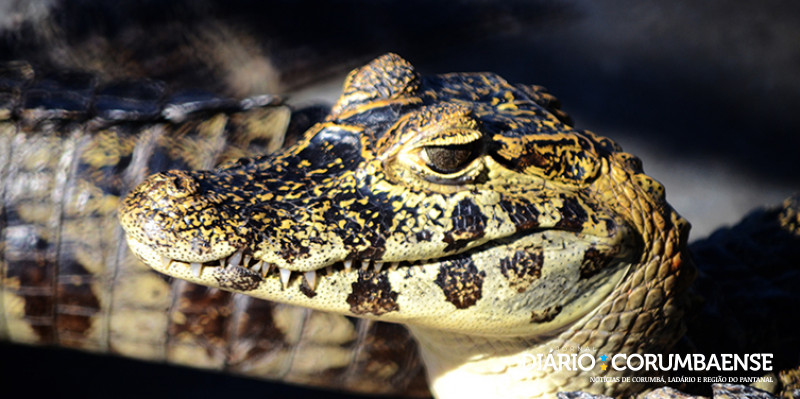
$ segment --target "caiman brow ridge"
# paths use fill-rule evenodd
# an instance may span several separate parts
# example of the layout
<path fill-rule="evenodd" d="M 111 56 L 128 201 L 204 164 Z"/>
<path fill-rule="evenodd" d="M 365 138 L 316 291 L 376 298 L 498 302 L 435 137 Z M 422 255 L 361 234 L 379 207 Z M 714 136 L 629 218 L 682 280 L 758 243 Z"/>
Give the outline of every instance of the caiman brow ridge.
<path fill-rule="evenodd" d="M 649 353 L 671 347 L 682 334 L 682 319 L 688 302 L 686 290 L 695 273 L 684 251 L 689 225 L 665 201 L 663 186 L 643 173 L 640 162 L 609 139 L 575 128 L 552 95 L 539 86 L 513 85 L 493 73 L 454 73 L 422 77 L 407 60 L 389 53 L 348 74 L 341 96 L 325 119 L 308 129 L 296 143 L 271 155 L 241 160 L 212 171 L 168 171 L 150 177 L 123 199 L 119 215 L 133 253 L 159 272 L 204 285 L 239 292 L 263 299 L 345 315 L 404 324 L 417 341 L 433 394 L 439 399 L 555 397 L 556 392 L 579 390 L 620 397 L 642 390 L 644 382 L 590 383 L 586 372 L 557 369 L 528 372 L 525 360 L 557 350 L 563 353 Z M 607 370 L 605 377 L 622 377 L 632 375 L 628 370 Z"/>

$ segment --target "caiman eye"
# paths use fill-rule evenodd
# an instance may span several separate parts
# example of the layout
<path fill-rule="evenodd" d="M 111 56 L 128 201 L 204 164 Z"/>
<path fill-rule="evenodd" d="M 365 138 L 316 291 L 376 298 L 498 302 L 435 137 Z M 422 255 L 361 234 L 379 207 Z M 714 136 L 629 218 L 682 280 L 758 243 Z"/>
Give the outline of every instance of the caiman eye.
<path fill-rule="evenodd" d="M 481 150 L 481 144 L 479 140 L 474 142 L 457 145 L 426 146 L 423 150 L 423 158 L 426 163 L 433 171 L 443 174 L 451 174 L 459 171 L 470 164 L 479 154 Z"/>

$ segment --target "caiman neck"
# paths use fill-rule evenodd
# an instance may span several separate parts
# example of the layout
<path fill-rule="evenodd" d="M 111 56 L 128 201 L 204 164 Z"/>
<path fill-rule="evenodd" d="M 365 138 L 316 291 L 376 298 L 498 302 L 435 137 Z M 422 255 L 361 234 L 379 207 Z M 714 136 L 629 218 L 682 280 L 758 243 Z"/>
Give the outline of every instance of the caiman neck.
<path fill-rule="evenodd" d="M 547 354 L 551 345 L 558 347 L 557 341 L 550 338 L 533 339 L 485 337 L 438 331 L 419 327 L 408 326 L 418 343 L 420 353 L 426 366 L 431 391 L 435 397 L 454 397 L 468 399 L 542 397 L 556 392 L 558 388 L 547 379 L 544 372 L 531 370 L 531 361 L 539 353 Z"/>
<path fill-rule="evenodd" d="M 615 353 L 621 350 L 620 340 L 602 341 L 580 329 L 571 328 L 556 335 L 525 338 L 472 336 L 456 333 L 451 333 L 410 326 L 408 327 L 418 342 L 420 352 L 426 366 L 431 391 L 435 397 L 456 397 L 465 399 L 510 398 L 552 398 L 557 392 L 580 390 L 601 394 L 606 393 L 607 389 L 603 384 L 590 382 L 590 376 L 610 375 L 600 371 L 599 362 L 593 371 L 586 372 L 575 369 L 554 370 L 548 367 L 541 367 L 539 362 L 551 355 L 579 355 L 588 354 L 596 360 L 602 353 Z M 613 389 L 621 388 L 618 383 Z"/>

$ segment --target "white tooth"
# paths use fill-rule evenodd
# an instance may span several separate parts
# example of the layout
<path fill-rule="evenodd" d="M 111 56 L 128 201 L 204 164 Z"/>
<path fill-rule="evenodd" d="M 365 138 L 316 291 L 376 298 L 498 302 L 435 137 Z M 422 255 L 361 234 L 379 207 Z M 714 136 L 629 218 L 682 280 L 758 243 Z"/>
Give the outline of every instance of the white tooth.
<path fill-rule="evenodd" d="M 241 264 L 245 267 L 248 267 L 252 258 L 250 255 L 245 255 L 244 258 L 243 264 Z"/>
<path fill-rule="evenodd" d="M 232 266 L 239 266 L 243 253 L 243 249 L 241 249 L 237 251 L 230 257 L 228 264 Z"/>
<path fill-rule="evenodd" d="M 317 276 L 315 271 L 309 271 L 304 273 L 304 276 L 309 286 L 312 290 L 316 289 Z"/>
<path fill-rule="evenodd" d="M 353 261 L 351 260 L 347 260 L 345 261 L 344 262 L 344 269 L 349 272 L 352 268 Z"/>
<path fill-rule="evenodd" d="M 361 270 L 366 271 L 369 269 L 370 261 L 368 260 L 361 262 Z"/>
<path fill-rule="evenodd" d="M 333 266 L 326 266 L 326 273 L 328 276 L 332 275 L 334 271 Z"/>
<path fill-rule="evenodd" d="M 264 266 L 262 266 L 262 269 L 265 276 L 269 274 L 273 270 L 278 267 L 276 265 L 271 263 L 268 263 Z"/>
<path fill-rule="evenodd" d="M 171 261 L 168 257 L 164 256 L 161 256 L 161 260 L 160 258 L 162 268 L 169 268 Z"/>
<path fill-rule="evenodd" d="M 262 268 L 263 262 L 259 260 L 251 267 L 252 270 L 256 272 L 260 272 Z"/>
<path fill-rule="evenodd" d="M 381 271 L 383 267 L 384 263 L 382 262 L 375 262 L 374 267 L 374 271 L 377 273 Z"/>
<path fill-rule="evenodd" d="M 280 279 L 282 283 L 284 289 L 288 287 L 290 276 L 291 278 L 291 271 L 287 269 L 279 268 L 280 274 Z"/>
<path fill-rule="evenodd" d="M 400 262 L 394 262 L 390 264 L 390 268 L 389 269 L 393 271 L 394 270 L 396 270 L 399 266 Z"/>
<path fill-rule="evenodd" d="M 203 268 L 201 263 L 197 263 L 195 262 L 190 265 L 192 273 L 194 276 L 199 277 L 201 276 L 202 270 Z"/>

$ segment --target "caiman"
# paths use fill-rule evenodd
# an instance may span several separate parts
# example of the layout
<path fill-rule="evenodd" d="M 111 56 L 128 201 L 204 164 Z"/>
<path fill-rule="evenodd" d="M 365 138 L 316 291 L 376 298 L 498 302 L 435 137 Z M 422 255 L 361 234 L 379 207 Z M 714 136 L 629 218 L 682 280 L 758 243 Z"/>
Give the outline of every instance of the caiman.
<path fill-rule="evenodd" d="M 735 229 L 700 246 L 700 295 L 690 288 L 698 275 L 687 247 L 689 224 L 666 203 L 664 187 L 643 172 L 641 162 L 609 139 L 575 128 L 555 98 L 540 86 L 511 84 L 491 72 L 422 76 L 404 59 L 389 53 L 352 72 L 329 114 L 299 135 L 301 117 L 268 95 L 236 102 L 199 93 L 169 94 L 155 81 L 103 86 L 87 77 L 37 78 L 23 64 L 5 73 L 0 145 L 3 256 L 0 336 L 13 341 L 59 345 L 365 393 L 426 395 L 426 378 L 433 396 L 441 399 L 576 396 L 631 396 L 661 385 L 656 373 L 599 365 L 614 354 L 721 353 L 770 353 L 777 370 L 797 366 L 797 346 L 780 346 L 793 339 L 791 315 L 800 303 L 797 291 L 798 200 L 787 200 L 782 209 L 756 214 Z M 533 367 L 536 361 L 554 353 L 597 363 L 597 368 Z M 767 389 L 796 397 L 797 372 L 786 371 Z M 753 387 L 714 385 L 717 396 L 767 395 Z M 776 304 L 763 317 L 729 312 L 731 304 L 754 306 Z M 651 397 L 682 396 L 680 392 L 665 388 L 648 393 Z M 278 149 L 287 130 L 292 144 Z M 758 245 L 742 248 L 734 236 Z M 720 252 L 736 254 L 716 263 Z M 697 320 L 714 322 L 704 329 Z"/>

